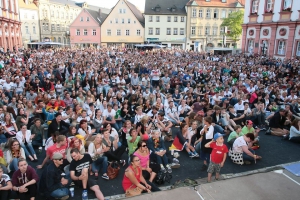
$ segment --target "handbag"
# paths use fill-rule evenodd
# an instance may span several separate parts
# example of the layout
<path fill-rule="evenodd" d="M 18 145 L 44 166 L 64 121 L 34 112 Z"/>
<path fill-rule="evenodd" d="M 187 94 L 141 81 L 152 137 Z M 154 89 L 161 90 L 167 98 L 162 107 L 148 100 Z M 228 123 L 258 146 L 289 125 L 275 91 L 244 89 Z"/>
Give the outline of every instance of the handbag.
<path fill-rule="evenodd" d="M 111 162 L 107 169 L 107 175 L 111 181 L 112 178 L 113 179 L 115 179 L 118 175 L 120 169 L 120 165 L 116 162 L 112 162 L 112 164 Z"/>
<path fill-rule="evenodd" d="M 142 189 L 138 187 L 134 188 L 131 187 L 133 186 L 132 184 L 129 188 L 129 189 L 126 190 L 125 195 L 127 197 L 131 197 L 141 195 L 142 191 Z"/>

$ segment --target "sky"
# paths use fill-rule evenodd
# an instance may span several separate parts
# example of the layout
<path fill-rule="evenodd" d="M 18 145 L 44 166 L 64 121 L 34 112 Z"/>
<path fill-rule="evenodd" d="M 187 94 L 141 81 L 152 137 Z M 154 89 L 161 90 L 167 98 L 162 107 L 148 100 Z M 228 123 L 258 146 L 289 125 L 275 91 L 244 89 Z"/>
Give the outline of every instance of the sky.
<path fill-rule="evenodd" d="M 93 5 L 95 6 L 109 8 L 109 9 L 113 7 L 119 0 L 74 0 L 77 2 L 87 2 L 87 4 Z M 146 0 L 128 0 L 133 4 L 139 9 L 142 11 L 144 11 L 145 1 Z"/>

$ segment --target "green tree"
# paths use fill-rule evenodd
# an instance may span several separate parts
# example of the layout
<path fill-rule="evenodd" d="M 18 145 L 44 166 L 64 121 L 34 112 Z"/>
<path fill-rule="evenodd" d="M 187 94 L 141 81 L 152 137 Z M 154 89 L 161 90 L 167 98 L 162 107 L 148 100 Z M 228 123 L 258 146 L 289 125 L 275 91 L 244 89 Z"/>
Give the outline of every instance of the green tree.
<path fill-rule="evenodd" d="M 229 37 L 236 42 L 238 41 L 240 36 L 242 33 L 242 26 L 243 22 L 244 14 L 243 10 L 238 10 L 240 11 L 232 12 L 226 19 L 225 17 L 221 25 L 223 27 L 227 26 L 230 31 L 227 33 L 224 34 Z"/>

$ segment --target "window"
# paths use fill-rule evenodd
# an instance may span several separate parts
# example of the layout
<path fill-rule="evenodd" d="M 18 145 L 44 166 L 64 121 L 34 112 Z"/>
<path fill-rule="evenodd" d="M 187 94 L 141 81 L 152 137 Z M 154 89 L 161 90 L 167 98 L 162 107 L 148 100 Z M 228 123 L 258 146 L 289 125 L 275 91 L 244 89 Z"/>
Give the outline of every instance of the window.
<path fill-rule="evenodd" d="M 205 27 L 205 35 L 209 35 L 210 33 L 210 27 Z"/>
<path fill-rule="evenodd" d="M 125 20 L 123 18 L 122 21 L 121 21 L 123 25 L 125 22 Z"/>
<path fill-rule="evenodd" d="M 153 22 L 153 16 L 149 16 L 149 22 Z"/>
<path fill-rule="evenodd" d="M 223 35 L 225 30 L 225 27 L 220 26 L 220 35 Z"/>
<path fill-rule="evenodd" d="M 73 18 L 73 14 L 71 12 L 70 17 L 71 21 Z"/>
<path fill-rule="evenodd" d="M 60 25 L 58 24 L 55 26 L 57 27 L 57 31 L 60 31 Z"/>
<path fill-rule="evenodd" d="M 206 18 L 211 18 L 211 10 L 209 9 L 207 9 L 206 14 Z"/>
<path fill-rule="evenodd" d="M 125 32 L 127 37 L 128 36 L 130 35 L 130 30 L 126 30 Z"/>
<path fill-rule="evenodd" d="M 149 28 L 148 30 L 148 34 L 151 35 L 153 35 L 153 28 Z"/>
<path fill-rule="evenodd" d="M 32 15 L 32 19 L 35 19 L 35 15 Z"/>
<path fill-rule="evenodd" d="M 160 16 L 156 16 L 156 22 L 160 22 Z"/>
<path fill-rule="evenodd" d="M 53 42 L 56 42 L 56 37 L 53 37 Z"/>
<path fill-rule="evenodd" d="M 136 24 L 136 21 L 134 19 L 134 24 Z"/>
<path fill-rule="evenodd" d="M 191 27 L 191 35 L 195 35 L 196 27 Z"/>
<path fill-rule="evenodd" d="M 185 17 L 181 17 L 181 22 L 185 22 Z"/>
<path fill-rule="evenodd" d="M 184 28 L 180 28 L 180 35 L 184 35 Z"/>
<path fill-rule="evenodd" d="M 174 17 L 174 22 L 178 22 L 178 17 Z"/>
<path fill-rule="evenodd" d="M 283 7 L 284 5 L 284 10 L 288 9 L 289 7 L 291 9 L 292 4 L 292 0 L 284 0 L 284 4 Z"/>
<path fill-rule="evenodd" d="M 25 19 L 27 19 L 27 13 L 25 13 L 24 16 Z"/>
<path fill-rule="evenodd" d="M 213 18 L 216 19 L 218 18 L 218 10 L 216 10 L 218 9 L 214 10 L 214 14 Z"/>
<path fill-rule="evenodd" d="M 87 29 L 84 29 L 84 35 L 87 36 L 88 34 Z"/>
<path fill-rule="evenodd" d="M 216 35 L 217 35 L 217 30 L 218 28 L 217 27 L 213 27 L 213 33 L 211 34 Z"/>
<path fill-rule="evenodd" d="M 168 16 L 167 18 L 167 22 L 171 22 L 171 16 Z"/>
<path fill-rule="evenodd" d="M 258 0 L 253 0 L 252 3 L 252 9 L 251 13 L 257 13 L 258 11 Z"/>
<path fill-rule="evenodd" d="M 226 10 L 222 10 L 221 18 L 226 18 Z"/>
<path fill-rule="evenodd" d="M 222 0 L 222 3 L 226 3 L 227 0 Z"/>
<path fill-rule="evenodd" d="M 25 26 L 25 30 L 26 34 L 29 34 L 29 31 L 28 26 Z"/>
<path fill-rule="evenodd" d="M 160 28 L 156 28 L 156 35 L 160 35 Z"/>
<path fill-rule="evenodd" d="M 54 11 L 51 11 L 51 17 L 54 17 Z"/>
<path fill-rule="evenodd" d="M 203 27 L 201 26 L 199 27 L 198 28 L 198 34 L 199 36 L 203 34 L 202 33 Z"/>
<path fill-rule="evenodd" d="M 119 13 L 122 14 L 122 9 L 119 9 Z"/>
<path fill-rule="evenodd" d="M 300 42 L 298 42 L 296 52 L 296 56 L 300 56 Z"/>
<path fill-rule="evenodd" d="M 92 31 L 92 35 L 95 36 L 96 34 L 96 29 L 93 29 Z"/>
<path fill-rule="evenodd" d="M 80 21 L 83 22 L 83 17 L 80 17 Z"/>
<path fill-rule="evenodd" d="M 123 9 L 123 14 L 127 13 L 126 12 L 126 9 Z"/>
<path fill-rule="evenodd" d="M 118 19 L 116 17 L 115 21 L 116 25 L 118 23 Z"/>
<path fill-rule="evenodd" d="M 69 19 L 69 16 L 67 12 L 66 15 L 66 19 Z"/>
<path fill-rule="evenodd" d="M 55 25 L 53 24 L 51 24 L 51 31 L 55 31 Z"/>
<path fill-rule="evenodd" d="M 119 28 L 117 31 L 117 36 L 120 36 L 121 34 L 121 30 Z"/>
<path fill-rule="evenodd" d="M 130 18 L 129 20 L 128 18 L 128 24 L 132 23 L 131 22 Z"/>
<path fill-rule="evenodd" d="M 55 17 L 59 18 L 59 11 L 57 11 L 57 16 Z"/>
<path fill-rule="evenodd" d="M 178 28 L 174 28 L 173 31 L 173 35 L 178 35 Z"/>
<path fill-rule="evenodd" d="M 90 21 L 89 17 L 87 17 L 86 20 L 87 22 Z"/>
<path fill-rule="evenodd" d="M 203 9 L 199 10 L 199 18 L 203 18 L 203 10 L 201 10 Z"/>
<path fill-rule="evenodd" d="M 167 28 L 167 35 L 171 35 L 171 28 Z"/>
<path fill-rule="evenodd" d="M 61 18 L 64 19 L 64 14 L 65 13 L 61 12 Z"/>
<path fill-rule="evenodd" d="M 111 36 L 111 29 L 107 29 L 107 36 Z"/>
<path fill-rule="evenodd" d="M 278 55 L 285 55 L 285 41 L 279 41 L 278 44 Z"/>
<path fill-rule="evenodd" d="M 76 31 L 76 35 L 79 36 L 80 34 L 80 29 L 77 29 Z"/>
<path fill-rule="evenodd" d="M 33 34 L 36 34 L 36 28 L 37 27 L 33 26 Z"/>
<path fill-rule="evenodd" d="M 273 0 L 267 0 L 266 5 L 266 9 L 269 13 L 273 8 Z"/>
<path fill-rule="evenodd" d="M 58 37 L 58 42 L 61 43 L 61 37 Z"/>
<path fill-rule="evenodd" d="M 192 8 L 192 17 L 196 17 L 196 12 L 198 11 L 194 8 L 193 10 Z"/>
<path fill-rule="evenodd" d="M 110 24 L 112 24 L 112 20 L 110 20 Z"/>
<path fill-rule="evenodd" d="M 137 30 L 137 36 L 140 36 L 141 35 L 141 31 L 139 30 Z"/>

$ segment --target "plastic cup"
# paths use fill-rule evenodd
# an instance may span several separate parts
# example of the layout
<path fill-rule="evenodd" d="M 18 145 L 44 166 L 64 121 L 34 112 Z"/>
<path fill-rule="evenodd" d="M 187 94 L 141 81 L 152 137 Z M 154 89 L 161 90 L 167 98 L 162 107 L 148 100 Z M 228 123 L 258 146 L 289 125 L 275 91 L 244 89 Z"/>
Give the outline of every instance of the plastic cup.
<path fill-rule="evenodd" d="M 72 186 L 71 188 L 69 188 L 71 198 L 72 197 L 74 197 L 74 188 Z"/>

